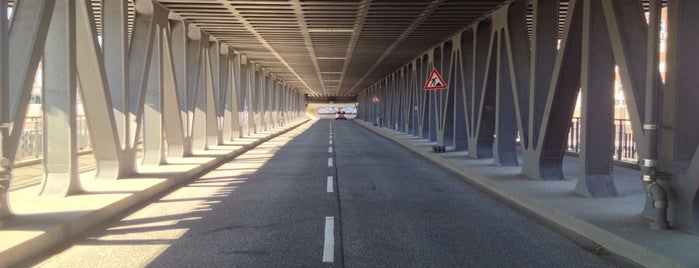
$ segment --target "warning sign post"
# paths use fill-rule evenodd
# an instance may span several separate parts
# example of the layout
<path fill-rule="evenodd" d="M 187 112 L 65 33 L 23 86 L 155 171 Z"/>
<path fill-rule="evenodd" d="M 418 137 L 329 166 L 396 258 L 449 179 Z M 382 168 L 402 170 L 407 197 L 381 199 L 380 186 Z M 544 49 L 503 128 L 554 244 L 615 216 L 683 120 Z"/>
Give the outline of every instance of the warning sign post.
<path fill-rule="evenodd" d="M 433 90 L 446 89 L 447 85 L 442 77 L 436 68 L 433 68 L 431 72 L 427 78 L 426 82 L 424 86 L 424 90 Z"/>

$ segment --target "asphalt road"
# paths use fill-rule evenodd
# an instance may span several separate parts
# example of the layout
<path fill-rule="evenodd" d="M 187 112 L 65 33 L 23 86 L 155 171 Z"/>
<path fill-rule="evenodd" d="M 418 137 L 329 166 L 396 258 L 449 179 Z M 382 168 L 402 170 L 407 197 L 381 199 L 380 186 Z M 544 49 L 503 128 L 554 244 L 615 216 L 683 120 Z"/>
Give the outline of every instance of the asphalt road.
<path fill-rule="evenodd" d="M 36 265 L 42 267 L 365 267 L 610 267 L 614 265 L 476 190 L 449 173 L 350 121 L 321 120 L 311 124 L 306 124 L 266 143 L 128 216 L 72 244 L 43 257 Z"/>

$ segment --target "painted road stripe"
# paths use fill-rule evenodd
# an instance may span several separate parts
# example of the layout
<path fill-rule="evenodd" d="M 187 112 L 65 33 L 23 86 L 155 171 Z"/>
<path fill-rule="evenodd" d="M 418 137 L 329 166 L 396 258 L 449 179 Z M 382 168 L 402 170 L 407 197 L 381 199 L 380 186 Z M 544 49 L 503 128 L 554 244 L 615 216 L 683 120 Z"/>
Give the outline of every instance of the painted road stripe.
<path fill-rule="evenodd" d="M 333 176 L 327 176 L 327 192 L 329 193 L 333 193 L 334 189 L 333 184 Z"/>
<path fill-rule="evenodd" d="M 333 144 L 333 141 L 331 140 L 330 139 L 329 144 Z"/>
<path fill-rule="evenodd" d="M 332 153 L 333 152 L 333 148 L 331 147 L 329 147 L 328 152 L 328 153 Z"/>
<path fill-rule="evenodd" d="M 326 217 L 325 224 L 325 239 L 324 243 L 323 262 L 334 262 L 334 217 Z"/>
<path fill-rule="evenodd" d="M 328 167 L 332 167 L 333 165 L 333 159 L 332 158 L 328 158 Z"/>

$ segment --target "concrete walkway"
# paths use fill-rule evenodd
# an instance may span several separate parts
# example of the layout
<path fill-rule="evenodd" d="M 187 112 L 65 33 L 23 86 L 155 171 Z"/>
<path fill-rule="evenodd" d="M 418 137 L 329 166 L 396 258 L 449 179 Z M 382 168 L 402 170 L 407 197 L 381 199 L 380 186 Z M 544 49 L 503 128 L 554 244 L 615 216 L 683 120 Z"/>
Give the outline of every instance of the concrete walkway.
<path fill-rule="evenodd" d="M 640 171 L 616 166 L 614 170 L 614 177 L 619 196 L 611 198 L 586 198 L 574 193 L 578 168 L 577 157 L 564 157 L 565 181 L 545 181 L 532 179 L 522 175 L 520 167 L 499 167 L 493 164 L 493 159 L 471 159 L 466 157 L 466 152 L 431 153 L 432 147 L 435 143 L 386 128 L 377 127 L 362 121 L 355 122 L 399 144 L 448 170 L 458 174 L 467 182 L 478 187 L 523 212 L 550 224 L 564 232 L 588 239 L 605 249 L 646 267 L 699 267 L 699 236 L 689 234 L 679 230 L 654 231 L 649 229 L 648 220 L 640 216 L 646 197 L 640 181 Z"/>
<path fill-rule="evenodd" d="M 139 172 L 134 176 L 117 180 L 94 180 L 95 161 L 91 154 L 79 156 L 81 183 L 86 193 L 67 197 L 37 197 L 40 187 L 39 182 L 43 175 L 43 167 L 39 164 L 17 168 L 13 171 L 14 177 L 10 193 L 10 200 L 15 216 L 4 221 L 0 231 L 0 267 L 11 266 L 69 240 L 79 235 L 86 230 L 113 219 L 153 198 L 163 194 L 180 185 L 191 180 L 270 139 L 296 127 L 309 120 L 291 123 L 288 127 L 272 129 L 201 151 L 194 151 L 192 157 L 168 159 L 167 165 L 148 167 L 139 167 Z"/>

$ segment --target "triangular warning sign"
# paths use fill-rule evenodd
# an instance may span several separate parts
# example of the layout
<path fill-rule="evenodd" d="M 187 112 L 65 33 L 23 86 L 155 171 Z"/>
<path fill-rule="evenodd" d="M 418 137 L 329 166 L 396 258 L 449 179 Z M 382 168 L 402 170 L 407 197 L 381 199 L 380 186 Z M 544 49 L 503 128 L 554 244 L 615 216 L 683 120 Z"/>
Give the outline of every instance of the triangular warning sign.
<path fill-rule="evenodd" d="M 433 90 L 446 89 L 447 85 L 442 77 L 435 67 L 433 68 L 424 86 L 424 90 Z"/>

